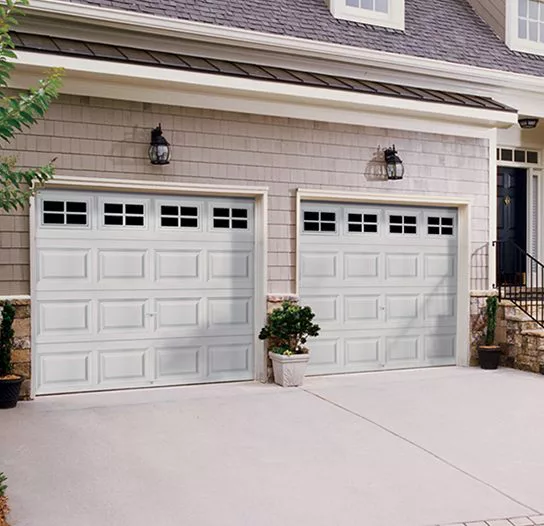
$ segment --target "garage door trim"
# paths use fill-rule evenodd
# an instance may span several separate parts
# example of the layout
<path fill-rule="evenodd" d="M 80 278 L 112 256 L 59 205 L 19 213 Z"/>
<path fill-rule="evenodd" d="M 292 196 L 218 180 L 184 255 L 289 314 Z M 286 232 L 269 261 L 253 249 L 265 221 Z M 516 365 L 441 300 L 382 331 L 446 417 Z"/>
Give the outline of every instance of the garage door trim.
<path fill-rule="evenodd" d="M 470 290 L 471 202 L 470 198 L 425 195 L 393 194 L 371 194 L 336 192 L 311 189 L 298 189 L 296 203 L 296 270 L 295 274 L 296 286 L 296 296 L 300 295 L 301 216 L 302 202 L 314 201 L 336 203 L 351 203 L 364 204 L 439 207 L 448 207 L 457 209 L 458 217 L 458 242 L 457 265 L 458 270 L 457 283 L 457 348 L 456 359 L 457 365 L 464 366 L 469 365 L 470 349 Z"/>
<path fill-rule="evenodd" d="M 176 196 L 230 197 L 253 198 L 254 202 L 254 300 L 254 327 L 259 327 L 264 324 L 266 317 L 267 266 L 267 230 L 268 188 L 257 187 L 194 185 L 188 185 L 150 181 L 132 181 L 113 179 L 89 179 L 60 176 L 44 185 L 44 189 L 53 190 L 67 190 L 85 192 L 107 191 L 140 194 Z M 37 220 L 36 199 L 32 198 L 30 202 L 29 222 L 30 250 L 31 319 L 36 320 L 39 313 L 36 298 L 37 268 L 36 261 L 37 254 L 36 241 L 38 225 Z M 264 343 L 258 339 L 255 329 L 254 342 L 254 368 L 253 375 L 255 380 L 266 381 L 267 375 L 265 358 Z M 31 398 L 35 397 L 38 385 L 38 371 L 36 341 L 36 323 L 32 323 L 31 332 L 31 368 L 32 372 L 31 389 Z"/>

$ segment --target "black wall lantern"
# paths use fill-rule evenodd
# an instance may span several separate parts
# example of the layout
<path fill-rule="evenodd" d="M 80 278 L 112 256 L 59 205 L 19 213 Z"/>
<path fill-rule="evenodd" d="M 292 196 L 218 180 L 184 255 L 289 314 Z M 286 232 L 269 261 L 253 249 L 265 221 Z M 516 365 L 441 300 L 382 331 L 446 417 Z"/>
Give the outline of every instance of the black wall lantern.
<path fill-rule="evenodd" d="M 523 129 L 534 129 L 538 125 L 539 119 L 537 118 L 519 118 L 518 121 L 519 126 Z"/>
<path fill-rule="evenodd" d="M 402 161 L 397 154 L 398 153 L 394 144 L 393 146 L 384 150 L 385 162 L 386 162 L 387 176 L 389 180 L 399 180 L 403 178 L 404 174 L 404 166 Z"/>
<path fill-rule="evenodd" d="M 151 163 L 155 165 L 164 165 L 169 164 L 171 154 L 170 145 L 166 139 L 162 135 L 161 125 L 160 124 L 151 131 L 151 140 L 148 153 Z"/>

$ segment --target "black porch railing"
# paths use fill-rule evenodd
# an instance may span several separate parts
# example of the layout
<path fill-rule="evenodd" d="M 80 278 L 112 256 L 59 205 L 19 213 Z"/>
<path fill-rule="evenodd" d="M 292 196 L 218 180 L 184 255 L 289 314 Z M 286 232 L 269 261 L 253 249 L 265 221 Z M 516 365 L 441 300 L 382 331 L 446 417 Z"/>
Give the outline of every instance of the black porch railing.
<path fill-rule="evenodd" d="M 534 257 L 529 254 L 513 241 L 497 241 L 493 243 L 496 248 L 497 276 L 497 287 L 500 299 L 511 301 L 534 321 L 544 328 L 544 265 Z"/>

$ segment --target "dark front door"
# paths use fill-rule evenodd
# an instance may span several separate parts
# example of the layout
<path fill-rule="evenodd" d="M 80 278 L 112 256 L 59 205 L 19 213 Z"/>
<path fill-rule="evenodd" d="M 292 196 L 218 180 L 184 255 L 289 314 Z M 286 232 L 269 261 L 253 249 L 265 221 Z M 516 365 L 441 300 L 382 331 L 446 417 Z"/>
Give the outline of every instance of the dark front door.
<path fill-rule="evenodd" d="M 526 250 L 527 242 L 527 169 L 499 167 L 498 172 L 498 190 L 497 194 L 498 202 L 497 210 L 498 214 L 497 222 L 499 247 L 498 273 L 499 283 L 521 285 L 525 283 L 525 258 L 521 258 L 513 248 L 513 244 L 518 245 L 521 249 Z"/>

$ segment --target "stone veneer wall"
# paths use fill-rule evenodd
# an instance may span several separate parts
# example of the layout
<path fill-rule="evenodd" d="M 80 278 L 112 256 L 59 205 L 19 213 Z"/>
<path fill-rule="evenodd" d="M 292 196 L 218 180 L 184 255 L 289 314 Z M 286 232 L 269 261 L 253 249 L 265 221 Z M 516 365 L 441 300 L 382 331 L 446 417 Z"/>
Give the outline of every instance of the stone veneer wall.
<path fill-rule="evenodd" d="M 13 325 L 15 336 L 14 348 L 12 354 L 12 360 L 14 364 L 14 373 L 23 376 L 25 379 L 22 386 L 21 393 L 21 399 L 27 399 L 30 397 L 31 361 L 31 344 L 30 346 L 31 337 L 30 300 L 12 300 L 11 302 L 16 309 L 16 313 Z"/>
<path fill-rule="evenodd" d="M 472 292 L 470 302 L 470 347 L 471 345 L 469 363 L 471 366 L 475 366 L 479 365 L 478 358 L 478 346 L 482 344 L 485 338 L 486 320 L 486 299 L 491 295 L 495 295 L 497 291 L 480 291 L 476 292 Z"/>

